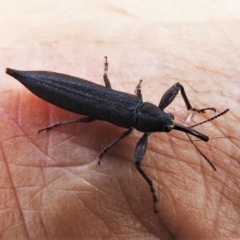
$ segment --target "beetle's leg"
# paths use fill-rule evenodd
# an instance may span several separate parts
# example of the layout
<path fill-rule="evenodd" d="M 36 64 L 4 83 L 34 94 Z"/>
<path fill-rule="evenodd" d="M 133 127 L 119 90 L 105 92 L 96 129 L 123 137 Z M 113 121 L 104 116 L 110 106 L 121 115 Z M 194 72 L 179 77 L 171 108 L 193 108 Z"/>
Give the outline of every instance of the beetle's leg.
<path fill-rule="evenodd" d="M 107 56 L 105 56 L 104 71 L 103 80 L 104 78 L 105 86 L 108 88 L 112 88 L 111 85 L 110 81 L 107 74 L 108 72 L 108 68 L 109 64 L 107 60 Z"/>
<path fill-rule="evenodd" d="M 154 210 L 156 213 L 158 212 L 156 208 L 156 204 L 158 201 L 158 200 L 154 186 L 152 181 L 147 175 L 141 167 L 140 165 L 142 161 L 146 151 L 148 143 L 148 138 L 149 134 L 148 133 L 144 133 L 142 137 L 140 139 L 137 145 L 135 152 L 135 164 L 137 169 L 142 176 L 147 182 L 150 187 L 150 191 L 152 192 L 154 208 Z"/>
<path fill-rule="evenodd" d="M 87 123 L 97 120 L 89 117 L 84 117 L 86 118 L 75 119 L 77 120 L 71 120 L 67 121 L 57 122 L 51 125 L 46 127 L 39 130 L 38 129 L 38 133 L 39 133 L 43 131 L 47 131 L 51 130 L 51 129 L 59 126 L 66 125 L 74 123 Z"/>
<path fill-rule="evenodd" d="M 142 101 L 141 87 L 142 80 L 139 80 L 139 83 L 136 87 L 135 93 L 137 97 L 139 97 Z"/>
<path fill-rule="evenodd" d="M 196 112 L 203 113 L 207 110 L 211 110 L 215 112 L 216 112 L 216 109 L 214 108 L 205 108 L 201 109 L 193 108 L 190 103 L 186 95 L 185 91 L 183 87 L 180 83 L 177 82 L 170 88 L 166 91 L 161 100 L 158 107 L 162 110 L 164 110 L 175 98 L 179 91 L 180 90 L 182 97 L 186 105 L 188 110 L 194 111 Z"/>
<path fill-rule="evenodd" d="M 131 134 L 133 130 L 133 128 L 129 128 L 128 130 L 124 132 L 115 140 L 101 151 L 101 152 L 98 156 L 98 165 L 100 165 L 101 160 L 104 154 L 111 148 L 115 145 L 122 139 Z"/>

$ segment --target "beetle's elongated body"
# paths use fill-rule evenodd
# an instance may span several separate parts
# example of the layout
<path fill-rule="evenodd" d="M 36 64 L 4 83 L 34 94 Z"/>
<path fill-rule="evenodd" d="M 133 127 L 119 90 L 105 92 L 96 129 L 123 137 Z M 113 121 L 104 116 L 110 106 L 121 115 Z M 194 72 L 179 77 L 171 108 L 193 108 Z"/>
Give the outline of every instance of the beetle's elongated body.
<path fill-rule="evenodd" d="M 164 112 L 159 107 L 147 102 L 143 103 L 142 99 L 137 96 L 115 90 L 75 77 L 59 73 L 42 71 L 20 71 L 7 68 L 7 73 L 17 79 L 34 94 L 51 103 L 62 108 L 70 111 L 88 116 L 94 119 L 105 121 L 121 127 L 128 128 L 132 127 L 142 132 L 168 132 L 174 128 L 173 115 Z M 184 128 L 185 131 L 200 138 L 205 141 L 208 141 L 208 136 L 192 129 Z"/>
<path fill-rule="evenodd" d="M 124 128 L 129 128 L 122 135 L 103 150 L 98 157 L 99 163 L 104 153 L 108 150 L 123 138 L 129 135 L 134 128 L 144 133 L 136 146 L 135 155 L 135 163 L 138 171 L 148 183 L 153 196 L 154 209 L 157 213 L 156 206 L 157 198 L 152 181 L 141 168 L 140 164 L 146 151 L 147 147 L 148 136 L 153 132 L 168 132 L 174 129 L 193 135 L 206 142 L 210 139 L 207 136 L 191 128 L 180 125 L 174 122 L 174 116 L 170 113 L 166 113 L 163 111 L 174 99 L 180 90 L 188 110 L 203 112 L 206 110 L 211 110 L 215 111 L 215 108 L 211 108 L 197 109 L 192 107 L 185 93 L 184 89 L 180 83 L 174 84 L 163 96 L 158 107 L 148 102 L 143 102 L 140 88 L 140 84 L 137 86 L 136 95 L 133 95 L 115 90 L 111 89 L 111 85 L 107 75 L 108 63 L 106 57 L 104 79 L 106 87 L 78 78 L 63 74 L 51 72 L 37 71 L 20 71 L 7 68 L 6 72 L 18 80 L 33 93 L 43 99 L 57 106 L 70 111 L 88 116 L 89 117 L 70 121 L 56 123 L 41 130 L 49 130 L 60 125 L 68 124 L 76 122 L 90 122 L 96 120 L 102 120 Z M 212 163 L 201 153 L 215 171 L 216 169 Z M 226 111 L 214 117 L 215 118 L 225 113 Z"/>

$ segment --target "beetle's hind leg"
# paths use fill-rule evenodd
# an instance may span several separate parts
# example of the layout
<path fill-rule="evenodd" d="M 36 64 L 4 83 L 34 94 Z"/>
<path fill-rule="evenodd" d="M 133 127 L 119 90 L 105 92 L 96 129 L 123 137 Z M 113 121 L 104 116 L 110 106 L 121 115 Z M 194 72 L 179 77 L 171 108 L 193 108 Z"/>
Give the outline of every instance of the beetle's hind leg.
<path fill-rule="evenodd" d="M 96 119 L 88 117 L 84 117 L 86 118 L 82 118 L 73 120 L 58 122 L 57 122 L 53 124 L 43 128 L 39 130 L 38 129 L 38 133 L 42 132 L 43 131 L 48 131 L 56 127 L 70 124 L 75 123 L 87 123 L 95 121 Z"/>

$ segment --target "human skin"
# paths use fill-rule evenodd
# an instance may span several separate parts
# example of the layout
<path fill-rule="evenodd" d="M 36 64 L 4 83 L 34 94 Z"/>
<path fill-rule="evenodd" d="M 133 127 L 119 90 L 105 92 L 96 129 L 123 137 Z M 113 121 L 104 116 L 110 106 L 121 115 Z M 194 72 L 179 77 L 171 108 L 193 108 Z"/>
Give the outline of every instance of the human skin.
<path fill-rule="evenodd" d="M 5 37 L 0 40 L 1 55 L 0 60 L 1 71 L 0 76 L 1 105 L 0 133 L 0 235 L 2 239 L 65 239 L 222 239 L 231 239 L 239 237 L 240 208 L 239 117 L 239 46 L 238 16 L 234 15 L 234 10 L 224 11 L 227 5 L 219 1 L 218 8 L 213 11 L 214 6 L 206 6 L 202 3 L 178 6 L 173 0 L 163 7 L 158 1 L 149 6 L 143 0 L 142 5 L 132 2 L 114 2 L 102 1 L 98 4 L 87 1 L 72 1 L 72 5 L 60 6 L 53 0 L 50 5 L 42 0 L 40 5 L 29 2 L 23 6 L 19 4 L 0 3 L 0 9 L 4 9 L 0 26 Z M 136 131 L 118 144 L 103 157 L 101 166 L 97 166 L 97 156 L 101 150 L 122 133 L 124 129 L 99 121 L 88 124 L 78 124 L 56 128 L 38 135 L 37 130 L 55 122 L 78 118 L 82 116 L 68 112 L 43 101 L 31 93 L 19 83 L 4 72 L 6 67 L 22 70 L 46 70 L 60 72 L 83 78 L 103 85 L 103 63 L 105 54 L 109 59 L 109 76 L 113 88 L 133 94 L 139 79 L 143 79 L 142 88 L 143 99 L 157 105 L 165 91 L 176 82 L 181 82 L 193 107 L 215 107 L 218 113 L 229 107 L 230 110 L 227 114 L 196 129 L 208 135 L 211 139 L 208 143 L 194 142 L 218 169 L 216 173 L 191 144 L 184 133 L 177 132 L 152 134 L 149 138 L 148 149 L 141 166 L 153 181 L 158 196 L 157 215 L 153 212 L 152 196 L 148 185 L 136 170 L 133 159 L 135 147 L 142 133 Z M 177 122 L 183 124 L 188 113 L 182 99 L 179 95 L 166 111 L 173 113 Z M 212 111 L 204 114 L 195 114 L 192 123 L 204 120 L 213 116 Z M 55 15 L 49 11 L 54 6 Z"/>

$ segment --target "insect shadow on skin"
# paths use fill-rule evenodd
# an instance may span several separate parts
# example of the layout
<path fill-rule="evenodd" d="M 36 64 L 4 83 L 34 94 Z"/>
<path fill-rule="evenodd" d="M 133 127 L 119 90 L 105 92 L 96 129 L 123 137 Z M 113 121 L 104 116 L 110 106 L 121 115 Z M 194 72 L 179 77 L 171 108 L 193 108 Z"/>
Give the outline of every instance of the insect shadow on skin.
<path fill-rule="evenodd" d="M 135 165 L 138 171 L 148 184 L 153 197 L 154 211 L 157 212 L 156 205 L 158 201 L 157 195 L 152 181 L 141 167 L 141 163 L 147 149 L 149 135 L 154 132 L 169 132 L 172 130 L 178 130 L 186 133 L 190 141 L 197 150 L 210 165 L 215 172 L 216 168 L 210 160 L 201 152 L 190 137 L 189 134 L 194 136 L 205 142 L 209 140 L 208 136 L 192 128 L 196 126 L 212 120 L 226 113 L 230 109 L 227 109 L 219 114 L 205 121 L 189 127 L 181 125 L 175 122 L 173 114 L 164 112 L 164 110 L 175 98 L 179 90 L 188 110 L 195 112 L 202 113 L 208 110 L 216 112 L 216 109 L 211 107 L 199 109 L 192 107 L 187 97 L 183 86 L 178 82 L 168 89 L 162 97 L 158 106 L 148 102 L 143 102 L 141 91 L 141 87 L 142 79 L 136 87 L 135 95 L 133 95 L 112 89 L 110 81 L 108 77 L 108 64 L 107 57 L 105 57 L 105 65 L 103 78 L 105 83 L 105 87 L 82 79 L 67 75 L 53 72 L 39 71 L 20 71 L 8 68 L 6 69 L 6 73 L 17 79 L 27 88 L 33 93 L 39 97 L 61 108 L 80 114 L 88 116 L 79 119 L 55 123 L 40 130 L 37 132 L 48 131 L 58 126 L 76 123 L 88 123 L 97 120 L 105 121 L 123 128 L 128 128 L 119 137 L 102 150 L 98 156 L 98 163 L 99 165 L 104 154 L 122 139 L 131 134 L 134 129 L 144 133 L 143 134 L 137 144 L 134 156 Z"/>

